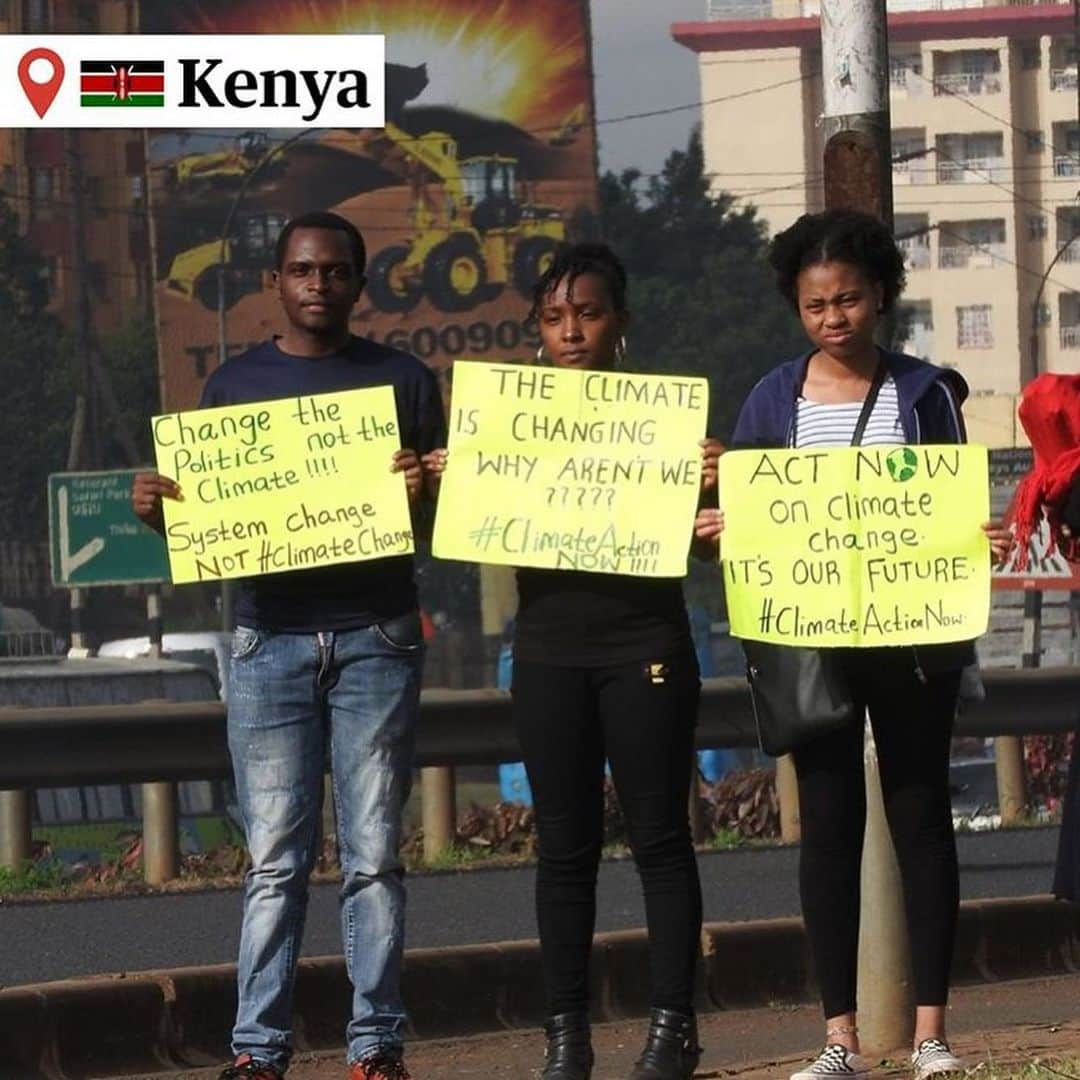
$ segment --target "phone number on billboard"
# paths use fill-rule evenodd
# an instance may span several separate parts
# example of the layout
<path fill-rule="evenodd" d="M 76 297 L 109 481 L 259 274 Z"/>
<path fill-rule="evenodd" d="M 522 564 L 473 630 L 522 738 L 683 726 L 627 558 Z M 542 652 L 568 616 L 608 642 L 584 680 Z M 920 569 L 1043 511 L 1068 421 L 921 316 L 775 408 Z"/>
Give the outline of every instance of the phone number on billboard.
<path fill-rule="evenodd" d="M 534 351 L 539 345 L 539 335 L 537 330 L 514 320 L 504 320 L 494 324 L 477 320 L 465 326 L 453 323 L 437 327 L 425 326 L 411 330 L 400 328 L 389 332 L 383 340 L 388 345 L 427 359 L 439 353 L 452 356 L 468 353 L 485 354 L 494 349 L 512 351 L 525 346 Z"/>

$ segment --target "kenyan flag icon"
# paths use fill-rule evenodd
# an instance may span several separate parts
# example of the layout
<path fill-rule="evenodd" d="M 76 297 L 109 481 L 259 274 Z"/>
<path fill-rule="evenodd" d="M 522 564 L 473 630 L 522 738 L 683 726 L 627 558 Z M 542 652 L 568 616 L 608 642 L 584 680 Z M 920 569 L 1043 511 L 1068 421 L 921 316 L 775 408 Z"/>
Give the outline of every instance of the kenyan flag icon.
<path fill-rule="evenodd" d="M 81 61 L 80 66 L 80 104 L 84 107 L 164 107 L 164 61 Z"/>

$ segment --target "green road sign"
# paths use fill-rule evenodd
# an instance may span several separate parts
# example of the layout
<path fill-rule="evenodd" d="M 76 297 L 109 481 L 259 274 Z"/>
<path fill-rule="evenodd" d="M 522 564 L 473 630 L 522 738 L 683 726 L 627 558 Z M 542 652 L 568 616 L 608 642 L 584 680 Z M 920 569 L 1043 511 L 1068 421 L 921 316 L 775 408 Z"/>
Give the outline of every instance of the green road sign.
<path fill-rule="evenodd" d="M 51 474 L 48 479 L 49 507 L 50 557 L 53 584 L 59 587 L 78 587 L 168 581 L 170 577 L 166 550 L 162 537 L 138 521 L 131 508 L 131 492 L 135 470 Z"/>

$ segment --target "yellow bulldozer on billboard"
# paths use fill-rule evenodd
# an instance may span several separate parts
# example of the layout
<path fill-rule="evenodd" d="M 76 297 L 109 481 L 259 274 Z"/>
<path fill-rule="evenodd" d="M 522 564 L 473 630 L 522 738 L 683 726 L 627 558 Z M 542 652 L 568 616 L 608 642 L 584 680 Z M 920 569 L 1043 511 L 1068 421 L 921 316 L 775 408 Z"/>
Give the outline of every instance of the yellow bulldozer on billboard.
<path fill-rule="evenodd" d="M 219 238 L 208 241 L 180 253 L 172 260 L 166 286 L 175 293 L 198 302 L 210 311 L 218 308 L 219 279 L 224 289 L 224 308 L 229 309 L 245 295 L 256 293 L 269 286 L 274 250 L 278 236 L 286 223 L 286 215 L 271 213 L 257 213 L 238 216 L 226 241 L 224 267 L 221 260 L 222 244 Z M 219 274 L 224 268 L 224 278 Z"/>
<path fill-rule="evenodd" d="M 413 191 L 412 219 L 415 232 L 406 242 L 382 248 L 369 263 L 367 293 L 374 305 L 386 312 L 409 312 L 426 296 L 438 311 L 463 312 L 497 296 L 508 283 L 527 297 L 532 284 L 549 263 L 566 230 L 560 210 L 520 198 L 516 158 L 494 154 L 459 159 L 457 142 L 449 134 L 433 131 L 414 137 L 392 122 L 369 138 L 368 150 L 388 168 L 398 159 L 404 161 Z M 435 174 L 440 183 L 429 185 L 425 173 Z"/>
<path fill-rule="evenodd" d="M 412 190 L 412 234 L 403 242 L 383 248 L 369 261 L 367 295 L 374 306 L 384 312 L 410 312 L 425 296 L 441 312 L 462 312 L 495 298 L 509 283 L 527 298 L 533 282 L 549 264 L 559 243 L 565 238 L 565 224 L 559 208 L 522 200 L 515 158 L 497 153 L 460 159 L 455 138 L 434 130 L 415 137 L 390 121 L 385 128 L 366 135 L 365 151 L 387 169 L 407 177 Z M 263 270 L 284 220 L 279 214 L 250 214 L 238 219 L 226 246 L 225 307 L 264 287 Z M 168 275 L 168 288 L 213 310 L 217 307 L 221 243 L 217 239 L 183 251 L 173 259 Z"/>

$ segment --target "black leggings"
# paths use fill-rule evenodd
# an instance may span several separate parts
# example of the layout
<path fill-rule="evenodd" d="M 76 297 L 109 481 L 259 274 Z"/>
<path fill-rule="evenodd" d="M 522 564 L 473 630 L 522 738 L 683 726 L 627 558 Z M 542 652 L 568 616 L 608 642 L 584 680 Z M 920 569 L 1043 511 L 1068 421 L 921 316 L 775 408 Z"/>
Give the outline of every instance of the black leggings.
<path fill-rule="evenodd" d="M 958 868 L 948 782 L 949 752 L 960 674 L 933 675 L 924 683 L 917 678 L 912 649 L 843 650 L 844 667 L 858 705 L 869 710 L 876 743 L 885 808 L 902 876 L 917 1005 L 945 1005 L 959 904 Z M 863 726 L 860 722 L 843 731 L 815 740 L 795 752 L 802 827 L 800 886 L 804 919 L 821 988 L 826 1018 L 855 1011 L 860 895 L 860 869 L 866 811 L 863 757 Z"/>
<path fill-rule="evenodd" d="M 584 1009 L 588 1003 L 588 963 L 595 923 L 597 870 L 603 841 L 603 785 L 605 756 L 610 764 L 645 897 L 653 1007 L 690 1012 L 702 916 L 701 890 L 688 822 L 688 799 L 693 757 L 693 738 L 700 688 L 696 659 L 690 654 L 666 659 L 662 664 L 637 663 L 601 668 L 558 667 L 516 660 L 513 678 L 514 717 L 535 802 L 539 844 L 536 901 L 549 1015 Z"/>

